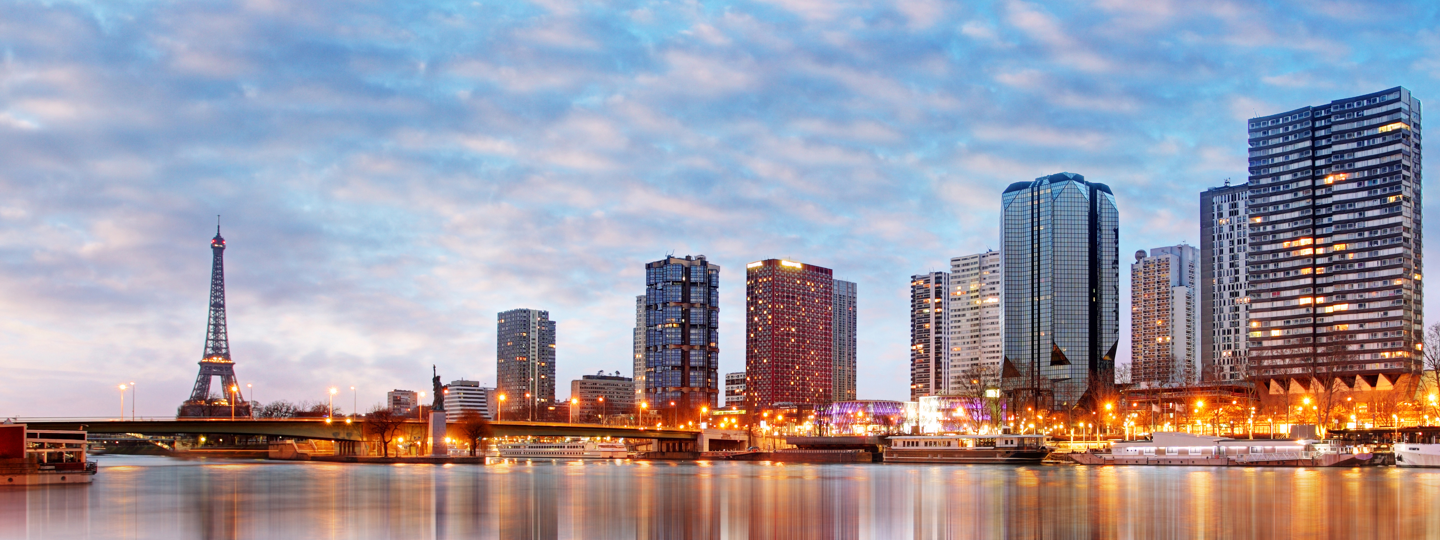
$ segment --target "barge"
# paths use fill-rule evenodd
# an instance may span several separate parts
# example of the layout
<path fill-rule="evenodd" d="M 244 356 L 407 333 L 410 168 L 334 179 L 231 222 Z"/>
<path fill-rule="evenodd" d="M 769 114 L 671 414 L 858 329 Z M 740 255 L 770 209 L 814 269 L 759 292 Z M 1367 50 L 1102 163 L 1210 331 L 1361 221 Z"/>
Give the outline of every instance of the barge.
<path fill-rule="evenodd" d="M 87 459 L 87 433 L 83 431 L 55 430 L 29 430 L 25 424 L 0 424 L 0 487 L 12 487 L 63 484 L 90 484 L 98 470 L 96 463 Z"/>

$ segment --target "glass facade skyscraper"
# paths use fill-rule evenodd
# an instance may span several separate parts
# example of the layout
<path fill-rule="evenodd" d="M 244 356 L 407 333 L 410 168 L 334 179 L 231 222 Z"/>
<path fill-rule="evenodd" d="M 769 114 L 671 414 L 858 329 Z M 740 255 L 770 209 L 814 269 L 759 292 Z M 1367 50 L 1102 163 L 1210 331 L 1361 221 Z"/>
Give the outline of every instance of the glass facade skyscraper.
<path fill-rule="evenodd" d="M 650 409 L 675 422 L 697 419 L 702 407 L 715 408 L 720 395 L 718 369 L 719 357 L 718 340 L 720 267 L 701 256 L 671 257 L 646 264 L 645 327 L 645 371 L 635 376 L 644 378 L 645 392 L 644 400 Z"/>
<path fill-rule="evenodd" d="M 857 304 L 857 283 L 835 279 L 832 309 L 832 326 L 833 336 L 832 365 L 833 401 L 848 401 L 856 399 L 856 384 Z"/>
<path fill-rule="evenodd" d="M 1421 105 L 1403 86 L 1249 120 L 1248 281 L 1250 299 L 1248 344 L 1250 378 L 1262 387 L 1262 394 L 1284 395 L 1343 385 L 1342 390 L 1379 390 L 1411 384 L 1420 370 L 1423 343 Z"/>
<path fill-rule="evenodd" d="M 505 419 L 545 420 L 549 406 L 554 405 L 556 342 L 555 322 L 549 319 L 548 311 L 528 309 L 517 309 L 498 313 L 497 336 L 497 391 L 506 397 L 502 406 Z"/>
<path fill-rule="evenodd" d="M 1105 184 L 1087 182 L 1080 174 L 1060 173 L 1010 185 L 1002 195 L 1002 249 L 1004 278 L 1003 305 L 1005 350 L 1001 373 L 1002 387 L 1019 408 L 1031 404 L 1039 408 L 1063 409 L 1077 406 L 1090 407 L 1087 395 L 1097 377 L 1112 377 L 1119 334 L 1119 303 L 1118 214 L 1113 193 Z"/>

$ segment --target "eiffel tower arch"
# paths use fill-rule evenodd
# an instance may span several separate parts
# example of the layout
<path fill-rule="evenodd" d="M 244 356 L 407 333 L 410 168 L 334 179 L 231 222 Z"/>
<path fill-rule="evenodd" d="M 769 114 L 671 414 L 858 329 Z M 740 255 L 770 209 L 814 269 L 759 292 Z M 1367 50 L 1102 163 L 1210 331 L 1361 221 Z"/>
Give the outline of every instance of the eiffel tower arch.
<path fill-rule="evenodd" d="M 226 245 L 217 222 L 217 233 L 211 242 L 213 256 L 206 341 L 202 358 L 199 362 L 200 369 L 190 397 L 179 408 L 177 417 L 229 417 L 233 413 L 237 417 L 251 418 L 251 403 L 245 400 L 236 376 L 228 344 L 224 287 L 223 253 Z M 212 389 L 212 382 L 215 377 L 220 377 L 220 387 Z"/>

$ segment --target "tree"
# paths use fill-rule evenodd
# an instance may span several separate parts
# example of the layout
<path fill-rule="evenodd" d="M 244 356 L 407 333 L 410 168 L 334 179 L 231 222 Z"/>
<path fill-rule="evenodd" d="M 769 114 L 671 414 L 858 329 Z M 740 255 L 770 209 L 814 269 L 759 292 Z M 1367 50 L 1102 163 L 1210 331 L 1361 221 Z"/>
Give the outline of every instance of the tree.
<path fill-rule="evenodd" d="M 382 405 L 376 405 L 366 416 L 364 422 L 365 429 L 379 439 L 381 443 L 383 457 L 388 457 L 388 447 L 391 441 L 396 437 L 397 433 L 406 421 L 404 417 L 394 414 L 390 408 Z"/>
<path fill-rule="evenodd" d="M 470 456 L 476 456 L 476 452 L 483 440 L 489 438 L 494 434 L 490 422 L 476 411 L 467 409 L 462 412 L 456 421 L 458 430 L 465 440 L 470 443 Z"/>
<path fill-rule="evenodd" d="M 1424 386 L 1424 396 L 1420 396 L 1431 409 L 1431 414 L 1440 415 L 1440 411 L 1433 410 L 1437 405 L 1436 401 L 1431 400 L 1429 396 L 1440 394 L 1440 323 L 1432 324 L 1425 332 L 1423 348 L 1422 365 L 1422 379 L 1428 381 Z"/>
<path fill-rule="evenodd" d="M 294 418 L 299 408 L 294 404 L 284 400 L 280 400 L 257 407 L 255 413 L 257 418 L 268 418 L 277 419 Z"/>

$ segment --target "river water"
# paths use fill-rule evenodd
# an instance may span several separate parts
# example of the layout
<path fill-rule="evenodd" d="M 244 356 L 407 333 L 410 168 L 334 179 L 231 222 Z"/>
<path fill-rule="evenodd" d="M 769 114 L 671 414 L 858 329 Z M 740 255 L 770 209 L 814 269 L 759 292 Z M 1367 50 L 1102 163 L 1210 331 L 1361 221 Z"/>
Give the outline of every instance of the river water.
<path fill-rule="evenodd" d="M 1127 538 L 1379 538 L 1390 540 L 1440 536 L 1440 470 L 1381 468 L 1346 469 L 911 465 L 815 465 L 758 463 L 546 462 L 475 465 L 369 465 L 250 461 L 185 461 L 159 457 L 101 456 L 101 470 L 93 485 L 0 490 L 0 538 L 62 539 L 67 538 L 311 538 L 684 539 Z"/>

